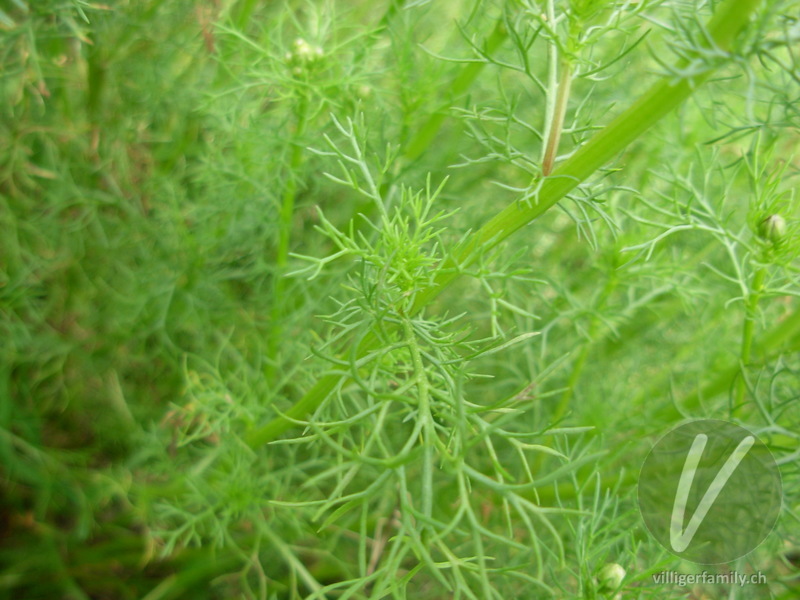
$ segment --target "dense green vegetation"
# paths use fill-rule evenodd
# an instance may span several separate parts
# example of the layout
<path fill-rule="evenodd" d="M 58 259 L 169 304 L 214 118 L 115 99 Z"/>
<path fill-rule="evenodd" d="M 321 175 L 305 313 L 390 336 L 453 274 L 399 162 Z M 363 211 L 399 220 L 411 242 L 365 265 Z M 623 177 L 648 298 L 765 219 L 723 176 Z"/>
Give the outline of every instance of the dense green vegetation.
<path fill-rule="evenodd" d="M 376 2 L 329 0 L 6 0 L 0 9 L 0 598 L 431 598 L 795 598 L 800 592 L 800 353 L 800 231 L 796 193 L 800 168 L 800 3 L 796 0 L 387 0 Z M 710 572 L 764 572 L 768 583 L 748 586 L 656 584 L 654 572 L 704 570 L 664 551 L 643 528 L 636 502 L 637 473 L 654 440 L 687 417 L 730 419 L 759 434 L 782 468 L 784 505 L 778 524 L 762 546 L 734 564 L 708 567 Z"/>

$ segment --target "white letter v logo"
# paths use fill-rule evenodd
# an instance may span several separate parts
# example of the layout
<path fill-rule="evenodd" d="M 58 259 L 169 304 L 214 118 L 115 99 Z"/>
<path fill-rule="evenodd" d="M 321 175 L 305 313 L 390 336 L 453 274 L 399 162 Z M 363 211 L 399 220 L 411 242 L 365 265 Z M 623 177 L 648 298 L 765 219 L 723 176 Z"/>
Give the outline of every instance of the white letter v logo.
<path fill-rule="evenodd" d="M 670 529 L 670 544 L 675 552 L 683 552 L 690 544 L 702 522 L 728 480 L 755 442 L 755 437 L 747 436 L 741 441 L 715 477 L 699 503 L 685 530 L 683 530 L 684 516 L 691 488 L 700 459 L 704 451 L 708 437 L 703 434 L 697 434 L 688 454 L 681 474 L 673 508 Z"/>

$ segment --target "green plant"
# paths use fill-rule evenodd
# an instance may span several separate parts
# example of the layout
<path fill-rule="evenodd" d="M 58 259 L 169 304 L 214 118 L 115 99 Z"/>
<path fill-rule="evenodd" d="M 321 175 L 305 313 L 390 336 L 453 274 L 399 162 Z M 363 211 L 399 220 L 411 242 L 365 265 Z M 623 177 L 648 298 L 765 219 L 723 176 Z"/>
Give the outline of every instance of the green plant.
<path fill-rule="evenodd" d="M 652 438 L 686 415 L 735 419 L 759 434 L 776 455 L 784 476 L 785 513 L 770 539 L 735 568 L 768 572 L 769 585 L 691 590 L 737 598 L 789 598 L 796 590 L 798 417 L 798 226 L 795 196 L 798 80 L 796 0 L 578 0 L 349 3 L 239 0 L 92 4 L 16 1 L 0 11 L 2 95 L 0 297 L 2 347 L 0 435 L 6 532 L 14 540 L 0 584 L 8 597 L 477 598 L 660 598 L 679 591 L 653 581 L 654 572 L 681 567 L 642 530 L 635 503 L 637 473 Z"/>

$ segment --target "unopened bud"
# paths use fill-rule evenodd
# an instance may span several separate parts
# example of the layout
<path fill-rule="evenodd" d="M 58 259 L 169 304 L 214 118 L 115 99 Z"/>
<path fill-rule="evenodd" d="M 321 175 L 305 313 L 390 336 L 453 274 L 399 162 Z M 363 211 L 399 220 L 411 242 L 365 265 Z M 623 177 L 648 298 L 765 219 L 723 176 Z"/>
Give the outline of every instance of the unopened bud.
<path fill-rule="evenodd" d="M 293 72 L 298 75 L 302 73 L 304 68 L 309 68 L 326 56 L 323 48 L 319 46 L 312 46 L 304 38 L 296 38 L 293 43 L 293 47 L 292 51 L 286 52 L 284 56 L 286 63 L 293 67 Z"/>
<path fill-rule="evenodd" d="M 620 587 L 626 575 L 625 569 L 620 565 L 616 563 L 608 563 L 598 572 L 597 579 L 601 590 L 615 590 Z"/>
<path fill-rule="evenodd" d="M 773 214 L 768 216 L 759 224 L 758 231 L 759 236 L 766 241 L 774 243 L 779 243 L 785 235 L 786 231 L 786 222 L 783 217 L 777 214 Z"/>

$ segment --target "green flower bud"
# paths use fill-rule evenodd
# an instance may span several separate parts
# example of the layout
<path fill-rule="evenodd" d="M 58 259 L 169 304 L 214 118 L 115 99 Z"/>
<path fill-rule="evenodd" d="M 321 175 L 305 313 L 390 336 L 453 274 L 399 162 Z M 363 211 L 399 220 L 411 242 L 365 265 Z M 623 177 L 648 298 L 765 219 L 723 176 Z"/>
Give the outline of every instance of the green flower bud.
<path fill-rule="evenodd" d="M 763 240 L 778 244 L 782 240 L 786 233 L 786 222 L 783 217 L 777 214 L 767 216 L 759 225 L 758 230 L 758 234 Z"/>
<path fill-rule="evenodd" d="M 304 38 L 297 38 L 293 44 L 293 49 L 285 53 L 284 57 L 284 61 L 292 68 L 292 72 L 296 75 L 301 75 L 305 69 L 314 67 L 325 55 L 324 49 L 319 46 L 312 46 Z"/>
<path fill-rule="evenodd" d="M 616 563 L 608 563 L 600 570 L 597 576 L 597 580 L 601 590 L 609 591 L 618 589 L 621 585 L 625 577 L 626 573 L 625 569 L 620 565 Z"/>

